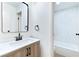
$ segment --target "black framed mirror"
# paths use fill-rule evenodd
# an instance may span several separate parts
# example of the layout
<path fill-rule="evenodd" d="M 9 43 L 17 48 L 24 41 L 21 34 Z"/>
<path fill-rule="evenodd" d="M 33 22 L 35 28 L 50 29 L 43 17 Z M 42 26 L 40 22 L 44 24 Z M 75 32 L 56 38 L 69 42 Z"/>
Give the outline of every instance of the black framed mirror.
<path fill-rule="evenodd" d="M 8 33 L 6 32 L 13 33 L 21 32 L 25 32 L 29 31 L 29 5 L 27 3 L 23 2 L 2 2 L 1 5 L 1 32 Z"/>

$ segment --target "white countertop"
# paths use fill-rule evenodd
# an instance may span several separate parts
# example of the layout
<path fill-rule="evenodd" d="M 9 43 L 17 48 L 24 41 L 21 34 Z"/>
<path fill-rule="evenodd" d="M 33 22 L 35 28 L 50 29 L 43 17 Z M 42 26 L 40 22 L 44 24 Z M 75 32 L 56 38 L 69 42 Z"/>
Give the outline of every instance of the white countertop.
<path fill-rule="evenodd" d="M 40 41 L 40 39 L 32 38 L 25 38 L 25 39 L 17 41 L 8 42 L 1 44 L 0 45 L 0 56 L 2 56 L 13 51 L 14 51 L 23 47 L 31 44 L 35 42 Z"/>

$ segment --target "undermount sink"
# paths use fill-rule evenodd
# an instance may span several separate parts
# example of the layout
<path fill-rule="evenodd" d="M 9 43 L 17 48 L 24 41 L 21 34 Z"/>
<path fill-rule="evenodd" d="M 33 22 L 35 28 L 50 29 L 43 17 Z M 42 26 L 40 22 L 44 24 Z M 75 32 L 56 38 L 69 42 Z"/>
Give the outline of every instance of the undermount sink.
<path fill-rule="evenodd" d="M 28 40 L 26 39 L 24 39 L 17 41 L 10 42 L 9 45 L 16 46 L 17 46 L 27 43 L 29 41 L 30 43 L 30 40 L 33 40 L 28 38 Z"/>
<path fill-rule="evenodd" d="M 12 42 L 8 44 L 14 46 L 16 45 L 19 45 L 21 43 L 19 43 L 15 41 L 16 42 Z"/>
<path fill-rule="evenodd" d="M 28 41 L 28 43 L 33 41 L 37 39 L 34 38 L 23 38 L 22 40 L 16 41 L 15 40 L 10 42 L 5 43 L 6 46 L 11 46 L 9 47 L 14 46 L 20 46 L 26 44 Z M 3 45 L 2 44 L 2 46 L 3 46 Z"/>
<path fill-rule="evenodd" d="M 16 41 L 15 41 L 8 44 L 13 46 L 17 45 L 15 46 L 19 45 L 18 46 L 25 43 L 27 41 L 22 40 Z"/>

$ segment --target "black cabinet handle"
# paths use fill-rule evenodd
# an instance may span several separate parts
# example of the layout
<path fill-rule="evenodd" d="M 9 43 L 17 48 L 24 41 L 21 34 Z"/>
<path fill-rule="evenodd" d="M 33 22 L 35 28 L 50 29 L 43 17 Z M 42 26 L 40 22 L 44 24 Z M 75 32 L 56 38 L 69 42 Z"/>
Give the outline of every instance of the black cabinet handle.
<path fill-rule="evenodd" d="M 27 47 L 29 48 L 26 48 L 27 52 L 26 56 L 32 55 L 31 54 L 31 47 Z"/>
<path fill-rule="evenodd" d="M 27 52 L 26 56 L 28 56 L 28 48 L 26 48 Z"/>
<path fill-rule="evenodd" d="M 29 47 L 29 55 L 31 55 L 31 47 Z"/>

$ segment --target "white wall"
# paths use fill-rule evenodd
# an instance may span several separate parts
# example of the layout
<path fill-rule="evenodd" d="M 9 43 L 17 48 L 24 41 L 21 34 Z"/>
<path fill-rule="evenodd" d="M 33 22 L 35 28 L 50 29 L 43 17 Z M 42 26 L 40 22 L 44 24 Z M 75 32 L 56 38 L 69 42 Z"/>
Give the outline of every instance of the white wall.
<path fill-rule="evenodd" d="M 34 2 L 36 3 L 31 3 L 30 8 L 31 6 L 31 13 L 30 11 L 31 14 L 30 19 L 31 17 L 32 25 L 31 23 L 32 29 L 31 27 L 32 32 L 32 36 L 33 36 L 40 39 L 41 47 L 41 56 L 46 57 L 53 56 L 53 16 L 52 18 L 53 14 L 53 3 L 47 3 L 49 2 L 45 3 L 47 2 L 41 2 L 43 3 L 39 2 L 39 3 Z M 35 25 L 39 25 L 40 30 L 38 31 L 39 32 L 35 31 L 35 27 L 34 29 Z"/>
<path fill-rule="evenodd" d="M 18 35 L 18 33 L 2 33 L 1 30 L 1 2 L 0 4 L 0 43 L 6 42 L 7 41 L 11 41 L 15 39 L 14 37 Z M 30 34 L 30 28 L 29 26 L 29 31 L 25 33 L 21 33 L 21 35 L 23 35 L 25 37 L 30 36 L 31 32 Z M 30 23 L 30 22 L 29 21 L 29 23 Z M 12 38 L 14 39 L 11 39 Z"/>
<path fill-rule="evenodd" d="M 55 17 L 54 17 L 54 31 L 55 31 L 55 39 L 56 41 L 67 42 L 67 43 L 74 43 L 74 44 L 79 44 L 79 37 L 78 36 L 76 36 L 76 33 L 79 33 L 79 5 L 78 5 L 79 3 L 76 4 L 76 3 L 65 3 L 65 4 L 64 3 L 63 4 L 58 5 L 58 8 L 57 9 L 59 8 L 60 10 L 56 11 L 56 13 L 55 13 Z M 61 7 L 62 5 L 64 5 L 64 6 L 67 5 L 67 7 L 64 9 L 64 7 Z M 75 6 L 74 8 L 73 6 Z M 68 7 L 69 4 L 69 7 Z M 72 5 L 73 4 L 73 6 Z M 71 5 L 71 6 L 70 6 Z M 71 6 L 72 6 L 72 7 Z"/>

